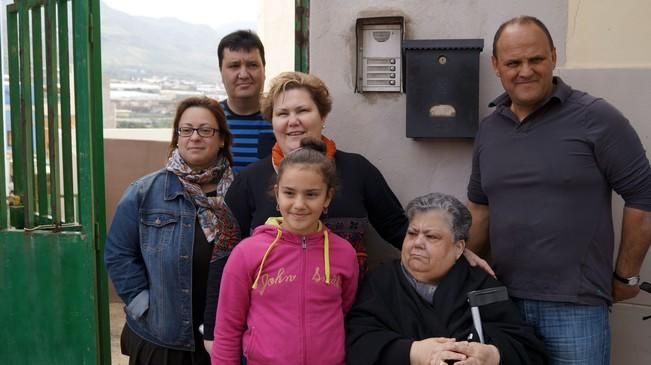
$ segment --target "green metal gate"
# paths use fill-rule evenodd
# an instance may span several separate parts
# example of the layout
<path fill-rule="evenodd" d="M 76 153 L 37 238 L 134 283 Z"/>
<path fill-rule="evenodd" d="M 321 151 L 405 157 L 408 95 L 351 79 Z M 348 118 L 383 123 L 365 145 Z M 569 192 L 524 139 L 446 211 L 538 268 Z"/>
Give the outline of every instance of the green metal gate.
<path fill-rule="evenodd" d="M 105 235 L 101 84 L 100 23 L 98 0 L 17 0 L 7 7 L 1 31 L 7 40 L 8 70 L 0 70 L 9 75 L 9 95 L 10 133 L 6 133 L 4 111 L 0 116 L 0 364 L 110 364 L 110 346 L 108 312 L 107 281 L 101 256 Z M 9 195 L 7 182 L 13 185 Z"/>

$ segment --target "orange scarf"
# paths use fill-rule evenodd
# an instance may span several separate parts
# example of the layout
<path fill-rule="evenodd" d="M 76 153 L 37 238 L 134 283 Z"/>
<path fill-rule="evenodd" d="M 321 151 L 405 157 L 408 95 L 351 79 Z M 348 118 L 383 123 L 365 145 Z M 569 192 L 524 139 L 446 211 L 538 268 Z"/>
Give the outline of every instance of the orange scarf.
<path fill-rule="evenodd" d="M 326 147 L 326 151 L 325 155 L 329 160 L 333 160 L 336 152 L 336 145 L 334 141 L 322 135 L 321 139 L 324 143 Z M 281 162 L 284 157 L 284 155 L 278 143 L 275 143 L 272 149 L 272 162 L 277 171 L 277 169 Z"/>

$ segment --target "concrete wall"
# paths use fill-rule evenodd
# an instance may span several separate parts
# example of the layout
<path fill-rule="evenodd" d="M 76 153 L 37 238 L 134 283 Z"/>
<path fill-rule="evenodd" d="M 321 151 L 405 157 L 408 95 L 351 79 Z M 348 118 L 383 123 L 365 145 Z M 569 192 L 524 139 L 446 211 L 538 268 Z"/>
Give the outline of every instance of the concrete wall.
<path fill-rule="evenodd" d="M 651 34 L 651 24 L 648 20 L 648 16 L 651 12 L 651 2 L 644 0 L 631 0 L 627 1 L 607 0 L 594 1 L 576 0 L 570 0 L 568 10 L 567 55 L 567 67 L 588 68 L 618 67 L 625 68 L 648 68 L 651 64 L 651 49 L 648 45 Z"/>
<path fill-rule="evenodd" d="M 106 187 L 105 185 L 106 207 L 107 227 L 110 227 L 115 208 L 118 202 L 128 185 L 136 179 L 149 173 L 160 169 L 164 167 L 167 160 L 167 154 L 169 142 L 163 141 L 127 140 L 125 139 L 104 139 Z"/>
<path fill-rule="evenodd" d="M 482 38 L 486 41 L 484 51 L 480 56 L 480 78 L 479 112 L 482 117 L 490 112 L 486 104 L 503 91 L 489 64 L 494 32 L 502 21 L 523 14 L 538 16 L 549 28 L 558 50 L 558 74 L 576 88 L 607 99 L 629 117 L 648 151 L 651 146 L 651 126 L 646 122 L 647 106 L 651 97 L 651 49 L 647 46 L 651 27 L 646 21 L 651 5 L 643 0 L 620 2 L 611 1 L 593 2 L 576 0 L 530 1 L 505 0 L 493 1 L 448 1 L 444 0 L 420 1 L 332 0 L 311 2 L 310 22 L 310 71 L 325 81 L 333 95 L 334 108 L 326 123 L 325 134 L 334 139 L 340 149 L 363 154 L 379 168 L 403 203 L 416 195 L 433 191 L 447 192 L 465 200 L 466 186 L 470 170 L 472 141 L 446 140 L 413 140 L 405 137 L 406 94 L 354 94 L 355 60 L 355 21 L 357 17 L 398 15 L 406 18 L 406 39 Z M 651 363 L 651 323 L 642 321 L 641 316 L 651 314 L 651 295 L 643 293 L 624 304 L 614 304 L 611 320 L 613 332 L 613 363 Z M 614 196 L 614 218 L 619 232 L 622 201 Z M 651 279 L 651 266 L 648 259 L 642 271 L 642 278 Z"/>
<path fill-rule="evenodd" d="M 276 0 L 272 1 L 258 0 L 258 8 L 257 31 L 265 47 L 266 70 L 266 85 L 278 73 L 294 69 L 295 17 L 295 1 L 291 0 Z"/>

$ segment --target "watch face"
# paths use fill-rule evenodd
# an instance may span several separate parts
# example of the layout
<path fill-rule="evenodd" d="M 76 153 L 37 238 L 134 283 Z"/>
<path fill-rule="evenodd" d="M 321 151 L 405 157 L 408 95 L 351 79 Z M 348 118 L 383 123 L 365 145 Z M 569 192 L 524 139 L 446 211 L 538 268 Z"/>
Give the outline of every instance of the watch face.
<path fill-rule="evenodd" d="M 628 282 L 628 285 L 633 286 L 638 285 L 641 279 L 640 280 L 640 276 L 635 276 L 633 277 L 627 278 Z"/>
<path fill-rule="evenodd" d="M 634 286 L 638 285 L 641 281 L 641 279 L 639 275 L 625 278 L 620 276 L 615 273 L 614 272 L 613 276 L 615 279 L 629 286 Z"/>

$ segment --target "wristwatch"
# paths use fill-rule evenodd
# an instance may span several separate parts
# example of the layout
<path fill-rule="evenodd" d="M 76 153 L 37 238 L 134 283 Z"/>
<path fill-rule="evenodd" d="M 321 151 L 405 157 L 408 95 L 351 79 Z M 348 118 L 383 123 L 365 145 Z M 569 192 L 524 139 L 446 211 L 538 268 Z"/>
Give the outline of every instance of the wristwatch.
<path fill-rule="evenodd" d="M 628 286 L 637 286 L 640 282 L 641 280 L 639 275 L 634 276 L 626 278 L 620 276 L 615 272 L 613 272 L 613 278 L 627 285 Z"/>

